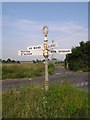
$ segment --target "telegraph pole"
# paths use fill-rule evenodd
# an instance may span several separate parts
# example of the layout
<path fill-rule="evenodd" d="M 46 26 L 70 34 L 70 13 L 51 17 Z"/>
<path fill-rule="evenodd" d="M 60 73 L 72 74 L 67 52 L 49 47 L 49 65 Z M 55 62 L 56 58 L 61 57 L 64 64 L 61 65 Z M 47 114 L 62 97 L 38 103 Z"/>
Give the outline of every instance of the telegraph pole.
<path fill-rule="evenodd" d="M 51 52 L 52 51 L 51 59 L 52 63 L 54 63 L 54 59 L 53 61 L 54 55 L 54 51 L 52 46 Z M 52 45 L 54 42 L 54 40 L 52 40 Z"/>
<path fill-rule="evenodd" d="M 44 38 L 44 42 L 43 51 L 43 55 L 45 58 L 45 88 L 46 92 L 48 89 L 48 80 L 49 82 L 48 77 L 48 55 L 49 57 L 48 50 L 48 41 L 47 37 L 48 31 L 48 27 L 46 26 L 43 27 Z"/>

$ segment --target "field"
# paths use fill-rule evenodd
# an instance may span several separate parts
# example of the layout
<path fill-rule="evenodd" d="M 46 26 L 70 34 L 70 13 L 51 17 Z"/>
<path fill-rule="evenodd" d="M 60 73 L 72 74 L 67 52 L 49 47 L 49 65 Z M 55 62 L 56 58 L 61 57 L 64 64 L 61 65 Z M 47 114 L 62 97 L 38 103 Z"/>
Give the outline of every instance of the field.
<path fill-rule="evenodd" d="M 18 78 L 27 78 L 40 76 L 44 76 L 45 72 L 45 67 L 44 63 L 40 62 L 41 63 L 28 63 L 24 64 L 26 63 L 20 64 L 15 64 L 17 63 L 11 64 L 13 63 L 9 64 L 2 64 L 2 79 L 7 79 L 11 78 L 9 79 Z M 55 67 L 52 63 L 49 63 L 48 69 L 49 67 L 49 73 L 50 75 L 54 73 Z"/>
<path fill-rule="evenodd" d="M 64 83 L 58 84 L 50 84 L 49 89 L 47 92 L 44 89 L 44 85 L 34 85 L 33 87 L 29 86 L 22 86 L 17 90 L 15 89 L 3 91 L 2 98 L 2 104 L 3 110 L 2 108 L 3 114 L 3 118 L 85 118 L 90 117 L 88 114 L 88 110 L 90 110 L 90 106 L 88 104 L 88 93 L 79 89 L 72 87 L 72 85 L 66 81 Z"/>

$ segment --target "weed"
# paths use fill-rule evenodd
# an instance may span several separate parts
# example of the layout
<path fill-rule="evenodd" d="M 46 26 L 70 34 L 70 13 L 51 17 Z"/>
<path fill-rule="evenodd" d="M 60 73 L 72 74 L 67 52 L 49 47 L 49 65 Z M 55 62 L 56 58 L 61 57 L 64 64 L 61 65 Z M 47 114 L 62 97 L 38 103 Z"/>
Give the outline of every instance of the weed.
<path fill-rule="evenodd" d="M 70 83 L 66 82 L 65 82 L 61 84 L 51 84 L 48 91 L 46 92 L 44 89 L 44 85 L 38 85 L 33 86 L 33 88 L 30 86 L 21 86 L 18 90 L 14 89 L 5 91 L 4 90 L 2 96 L 3 114 L 3 118 L 85 118 L 89 117 L 88 112 L 89 109 L 90 111 L 90 108 L 88 104 L 88 94 L 86 91 L 82 91 L 79 89 L 74 88 Z"/>

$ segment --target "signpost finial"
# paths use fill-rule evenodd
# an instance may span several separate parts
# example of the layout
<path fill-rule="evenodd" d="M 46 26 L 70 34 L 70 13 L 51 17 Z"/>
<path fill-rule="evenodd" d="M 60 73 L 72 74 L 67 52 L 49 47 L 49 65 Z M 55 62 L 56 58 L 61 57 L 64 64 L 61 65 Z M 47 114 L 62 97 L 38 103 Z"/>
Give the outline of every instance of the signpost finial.
<path fill-rule="evenodd" d="M 43 28 L 43 32 L 45 36 L 47 36 L 49 29 L 48 31 L 48 26 L 44 26 Z"/>

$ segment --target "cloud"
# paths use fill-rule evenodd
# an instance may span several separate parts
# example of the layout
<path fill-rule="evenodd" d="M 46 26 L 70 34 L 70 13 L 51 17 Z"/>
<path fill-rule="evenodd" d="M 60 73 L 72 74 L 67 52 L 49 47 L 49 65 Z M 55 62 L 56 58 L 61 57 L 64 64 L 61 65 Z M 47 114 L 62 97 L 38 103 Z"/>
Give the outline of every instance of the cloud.
<path fill-rule="evenodd" d="M 88 28 L 84 28 L 83 30 L 75 32 L 75 33 L 68 35 L 64 37 L 59 37 L 59 40 L 58 37 L 54 40 L 57 41 L 59 46 L 61 47 L 59 48 L 71 48 L 77 46 L 78 46 L 81 41 L 87 41 L 88 39 Z"/>
<path fill-rule="evenodd" d="M 40 24 L 37 22 L 24 19 L 22 19 L 20 20 L 14 21 L 11 26 L 16 28 L 20 30 L 29 31 L 36 30 L 40 30 L 41 28 L 41 24 Z"/>
<path fill-rule="evenodd" d="M 65 33 L 69 33 L 74 32 L 78 30 L 82 29 L 82 25 L 81 27 L 80 25 L 76 23 L 71 21 L 72 22 L 66 22 L 58 23 L 54 24 L 56 23 L 52 24 L 54 23 L 50 24 L 50 29 L 51 31 L 55 31 Z"/>
<path fill-rule="evenodd" d="M 77 36 L 78 38 L 78 36 L 82 38 L 83 35 L 83 37 L 87 36 L 87 27 L 85 28 L 86 27 L 76 22 L 72 21 L 55 22 L 52 22 L 52 21 L 45 24 L 43 23 L 45 22 L 38 22 L 30 20 L 24 19 L 19 19 L 15 21 L 12 21 L 8 19 L 9 20 L 5 19 L 7 20 L 4 20 L 3 24 L 4 28 L 6 26 L 8 27 L 16 33 L 20 34 L 21 37 L 21 35 L 25 37 L 25 36 L 29 38 L 31 37 L 29 36 L 35 36 L 33 37 L 34 39 L 36 35 L 37 38 L 39 35 L 39 38 L 42 31 L 42 29 L 44 25 L 48 25 L 49 29 L 49 34 L 55 38 L 56 36 L 56 40 L 57 39 L 61 38 L 65 40 L 65 39 L 69 39 L 69 38 Z M 81 33 L 84 32 L 84 34 Z"/>
<path fill-rule="evenodd" d="M 80 41 L 85 40 L 85 42 L 88 38 L 88 28 L 82 25 L 81 24 L 74 21 L 70 21 L 56 22 L 46 22 L 48 23 L 34 21 L 25 19 L 20 19 L 12 21 L 9 19 L 4 19 L 3 24 L 3 25 L 5 32 L 3 38 L 4 42 L 3 42 L 5 47 L 4 50 L 5 55 L 3 56 L 7 56 L 7 51 L 8 53 L 8 57 L 9 55 L 11 56 L 15 55 L 16 52 L 14 51 L 16 50 L 25 48 L 29 45 L 34 45 L 43 44 L 43 36 L 44 38 L 42 31 L 43 26 L 46 25 L 49 27 L 49 32 L 48 36 L 49 44 L 51 40 L 54 40 L 58 45 L 60 49 L 63 48 L 63 49 L 70 48 L 71 48 L 79 44 Z M 12 47 L 9 51 L 8 47 L 8 45 L 9 47 L 11 43 Z M 15 50 L 12 51 L 12 48 L 15 49 Z M 11 54 L 10 50 L 11 51 L 13 52 Z M 7 28 L 9 29 L 6 29 Z"/>
<path fill-rule="evenodd" d="M 57 22 L 52 22 L 52 21 L 45 24 L 43 23 L 45 22 L 38 22 L 30 20 L 24 19 L 19 19 L 15 21 L 12 21 L 12 23 L 9 19 L 5 19 L 8 21 L 6 22 L 5 20 L 5 24 L 2 25 L 7 26 L 10 28 L 11 26 L 11 29 L 14 34 L 16 33 L 18 34 L 16 34 L 19 39 L 22 37 L 22 39 L 28 40 L 32 39 L 34 40 L 42 38 L 39 36 L 41 35 L 42 37 L 41 32 L 42 34 L 42 29 L 44 25 L 48 25 L 49 29 L 49 35 L 47 35 L 51 37 L 51 39 L 60 40 L 60 39 L 64 41 L 69 40 L 67 41 L 73 40 L 72 42 L 77 39 L 79 40 L 83 39 L 87 39 L 88 34 L 87 36 L 88 31 L 87 30 L 87 26 L 85 29 L 85 26 L 83 26 L 77 22 L 73 21 L 69 21 Z"/>
<path fill-rule="evenodd" d="M 78 30 L 82 29 L 82 26 L 78 23 L 71 21 L 57 22 L 51 22 L 53 21 L 46 23 L 42 22 L 38 22 L 25 19 L 20 19 L 15 21 L 10 22 L 12 21 L 7 21 L 7 24 L 6 25 L 13 27 L 20 30 L 25 30 L 23 31 L 28 30 L 26 31 L 31 30 L 41 30 L 41 29 L 44 25 L 48 25 L 51 32 L 52 31 L 56 32 L 69 33 L 74 32 Z"/>

